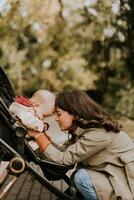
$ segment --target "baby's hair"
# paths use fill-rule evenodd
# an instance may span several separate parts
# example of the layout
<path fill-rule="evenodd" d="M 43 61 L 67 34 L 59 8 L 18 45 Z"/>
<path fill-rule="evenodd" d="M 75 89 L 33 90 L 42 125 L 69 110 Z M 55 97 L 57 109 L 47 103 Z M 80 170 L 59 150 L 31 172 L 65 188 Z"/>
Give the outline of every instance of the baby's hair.
<path fill-rule="evenodd" d="M 36 103 L 40 106 L 45 116 L 46 115 L 50 115 L 54 112 L 55 108 L 54 110 L 55 106 L 54 108 L 55 104 L 55 98 L 56 98 L 55 94 L 50 91 L 46 90 L 39 90 L 37 91 L 32 95 L 31 100 L 35 102 Z"/>
<path fill-rule="evenodd" d="M 32 100 L 36 100 L 40 102 L 44 101 L 43 102 L 45 101 L 45 102 L 49 103 L 49 101 L 54 100 L 55 100 L 55 94 L 47 90 L 39 90 L 37 91 L 33 94 L 31 98 Z"/>

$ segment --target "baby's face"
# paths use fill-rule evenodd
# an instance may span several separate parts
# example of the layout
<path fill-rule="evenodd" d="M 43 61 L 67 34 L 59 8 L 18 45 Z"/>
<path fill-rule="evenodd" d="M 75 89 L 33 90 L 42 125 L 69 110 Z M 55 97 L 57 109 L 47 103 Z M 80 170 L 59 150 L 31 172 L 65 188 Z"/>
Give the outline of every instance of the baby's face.
<path fill-rule="evenodd" d="M 40 105 L 39 108 L 40 112 L 42 113 L 44 117 L 47 116 L 52 115 L 53 114 L 55 110 L 54 105 L 46 104 L 48 105 Z"/>
<path fill-rule="evenodd" d="M 42 117 L 43 116 L 48 116 L 53 114 L 55 109 L 55 99 L 54 97 L 44 98 L 36 96 L 36 99 L 35 96 L 33 99 L 32 97 L 32 102 L 33 102 L 36 108 Z"/>
<path fill-rule="evenodd" d="M 49 106 L 51 107 L 47 107 L 44 112 L 44 116 L 48 116 L 53 114 L 55 110 L 53 105 L 53 107 L 51 106 Z"/>

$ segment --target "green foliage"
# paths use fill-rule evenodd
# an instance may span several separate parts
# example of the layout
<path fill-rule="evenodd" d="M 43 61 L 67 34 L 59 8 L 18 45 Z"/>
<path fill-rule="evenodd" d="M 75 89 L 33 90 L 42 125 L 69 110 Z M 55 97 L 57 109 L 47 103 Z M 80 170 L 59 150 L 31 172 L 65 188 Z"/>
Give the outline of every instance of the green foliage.
<path fill-rule="evenodd" d="M 124 89 L 123 91 L 123 89 L 119 91 L 118 97 L 119 99 L 115 110 L 118 114 L 120 117 L 120 115 L 126 117 L 126 116 L 131 119 L 134 119 L 134 87 L 132 87 L 132 86 L 128 84 L 125 91 Z"/>
<path fill-rule="evenodd" d="M 134 8 L 133 10 L 134 3 L 131 1 L 114 1 L 119 3 L 119 12 L 116 14 L 111 11 L 111 5 L 103 5 L 102 1 L 99 1 L 93 8 L 98 11 L 98 18 L 94 19 L 92 16 L 88 22 L 86 21 L 82 24 L 84 28 L 87 26 L 87 22 L 91 28 L 93 25 L 92 35 L 90 35 L 90 39 L 88 40 L 90 43 L 85 50 L 83 55 L 88 62 L 88 66 L 95 72 L 100 76 L 96 82 L 96 87 L 99 94 L 101 94 L 102 101 L 101 103 L 109 110 L 115 114 L 125 115 L 132 118 L 134 117 L 133 111 L 134 107 L 132 94 L 134 84 L 133 67 L 134 66 L 133 59 L 134 54 L 133 49 L 134 42 L 132 36 L 134 33 L 134 29 L 133 22 L 132 18 L 134 14 Z M 89 20 L 89 12 L 86 11 L 91 9 L 86 7 L 84 18 Z M 129 86 L 129 91 L 128 88 L 128 84 Z M 125 104 L 127 105 L 125 108 Z"/>
<path fill-rule="evenodd" d="M 39 0 L 28 1 L 26 0 L 16 0 L 12 1 L 6 1 L 5 5 L 1 11 L 0 16 L 0 64 L 5 70 L 14 87 L 17 94 L 23 93 L 30 95 L 36 90 L 40 88 L 45 88 L 54 91 L 65 90 L 69 88 L 78 88 L 84 90 L 93 90 L 102 96 L 97 100 L 115 114 L 125 115 L 134 119 L 133 87 L 134 85 L 134 72 L 133 68 L 134 64 L 134 19 L 134 2 L 131 0 L 126 1 L 122 0 L 112 0 L 96 1 L 97 3 L 85 5 L 80 0 L 78 4 L 70 0 L 66 2 L 54 0 L 53 3 L 48 0 L 43 1 Z"/>

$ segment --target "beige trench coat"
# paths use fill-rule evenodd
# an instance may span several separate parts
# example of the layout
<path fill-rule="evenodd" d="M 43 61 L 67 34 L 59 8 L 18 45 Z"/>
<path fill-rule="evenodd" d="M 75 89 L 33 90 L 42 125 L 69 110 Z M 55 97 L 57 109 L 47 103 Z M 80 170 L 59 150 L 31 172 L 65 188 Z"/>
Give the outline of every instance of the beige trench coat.
<path fill-rule="evenodd" d="M 119 199 L 124 200 L 134 200 L 134 144 L 132 140 L 128 137 L 126 133 L 122 132 L 119 133 L 107 132 L 103 129 L 85 129 L 77 128 L 75 133 L 77 137 L 76 138 L 76 142 L 73 144 L 67 143 L 61 147 L 61 148 L 52 143 L 53 144 L 48 145 L 44 152 L 45 157 L 51 160 L 59 163 L 68 165 L 78 163 L 82 163 L 88 171 L 92 178 L 95 189 L 98 196 L 99 200 L 115 200 Z"/>

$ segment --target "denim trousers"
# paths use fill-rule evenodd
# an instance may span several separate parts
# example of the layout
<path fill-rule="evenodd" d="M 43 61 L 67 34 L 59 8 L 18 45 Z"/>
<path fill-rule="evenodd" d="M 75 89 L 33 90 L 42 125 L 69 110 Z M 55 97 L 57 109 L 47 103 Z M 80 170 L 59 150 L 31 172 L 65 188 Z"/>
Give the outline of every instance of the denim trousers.
<path fill-rule="evenodd" d="M 87 169 L 82 168 L 80 169 L 75 173 L 73 177 L 73 181 L 74 185 L 78 191 L 79 191 L 82 196 L 84 200 L 99 200 L 98 198 L 95 190 L 93 184 L 90 174 L 85 170 Z"/>

